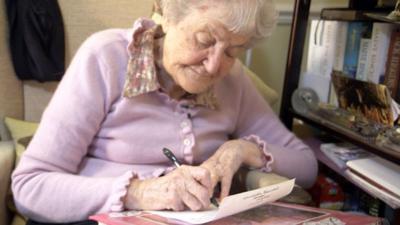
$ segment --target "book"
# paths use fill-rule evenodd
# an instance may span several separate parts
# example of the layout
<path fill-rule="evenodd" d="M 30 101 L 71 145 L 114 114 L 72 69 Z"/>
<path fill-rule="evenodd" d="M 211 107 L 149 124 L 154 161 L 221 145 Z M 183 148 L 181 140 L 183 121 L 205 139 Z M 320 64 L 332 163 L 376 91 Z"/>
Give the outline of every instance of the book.
<path fill-rule="evenodd" d="M 230 216 L 262 205 L 268 203 L 275 201 L 289 194 L 292 190 L 294 186 L 295 180 L 291 178 L 291 180 L 284 181 L 276 184 L 232 195 L 225 197 L 221 202 L 218 208 L 212 205 L 208 209 L 201 211 L 143 211 L 147 213 L 169 219 L 169 221 L 177 221 L 192 224 L 202 224 Z M 95 215 L 92 219 L 97 219 Z M 133 211 L 129 213 L 137 213 Z"/>
<path fill-rule="evenodd" d="M 332 72 L 335 55 L 336 43 L 336 37 L 338 25 L 337 21 L 313 20 L 311 22 L 307 61 L 307 73 L 326 77 L 330 77 L 331 72 Z"/>
<path fill-rule="evenodd" d="M 348 22 L 340 21 L 336 21 L 337 25 L 336 34 L 336 46 L 335 50 L 334 59 L 333 70 L 339 71 L 343 71 L 344 57 L 346 46 L 347 35 L 348 27 Z"/>
<path fill-rule="evenodd" d="M 347 36 L 348 26 L 348 22 L 342 21 L 337 21 L 337 27 L 335 55 L 334 57 L 333 70 L 336 71 L 343 71 L 344 62 L 344 58 L 346 47 Z M 330 82 L 328 101 L 329 104 L 333 106 L 338 107 L 338 102 L 334 88 L 332 82 Z"/>
<path fill-rule="evenodd" d="M 345 169 L 347 167 L 346 164 L 349 161 L 362 158 L 368 157 L 372 157 L 372 155 L 368 152 L 358 147 L 348 143 L 325 143 L 320 145 L 320 150 L 330 159 L 341 169 Z"/>
<path fill-rule="evenodd" d="M 376 157 L 367 158 L 354 160 L 346 163 L 349 169 L 346 173 L 347 175 L 363 184 L 372 191 L 376 193 L 376 196 L 380 196 L 392 204 L 396 208 L 400 207 L 400 166 L 393 163 L 380 157 Z"/>
<path fill-rule="evenodd" d="M 392 32 L 395 28 L 393 24 L 374 22 L 371 36 L 370 53 L 368 56 L 368 64 L 367 75 L 368 81 L 378 84 L 383 83 L 385 73 L 385 69 L 389 45 Z"/>
<path fill-rule="evenodd" d="M 400 200 L 400 166 L 393 163 L 380 157 L 373 157 L 360 159 L 349 161 L 346 163 L 348 167 L 352 172 L 357 174 L 362 177 L 374 183 L 387 192 L 391 193 L 392 195 L 396 197 Z"/>
<path fill-rule="evenodd" d="M 358 64 L 359 55 L 360 51 L 360 46 L 361 38 L 366 35 L 367 31 L 368 33 L 370 28 L 370 23 L 364 22 L 349 22 L 348 27 L 346 45 L 345 50 L 343 70 L 343 73 L 352 78 L 355 78 L 356 76 Z"/>
<path fill-rule="evenodd" d="M 305 225 L 330 224 L 345 224 L 352 225 L 365 224 L 376 225 L 381 224 L 382 220 L 381 218 L 332 210 L 323 209 L 291 204 L 275 202 L 276 203 L 269 203 L 253 209 L 215 221 L 206 224 L 211 225 L 277 225 L 292 225 L 301 224 Z M 188 224 L 174 221 L 147 213 L 143 212 L 132 213 L 126 212 L 118 213 L 101 214 L 91 217 L 94 220 L 98 221 L 100 225 L 154 225 L 183 224 Z"/>
<path fill-rule="evenodd" d="M 360 176 L 359 176 L 355 173 L 354 173 L 350 170 L 345 170 L 344 175 L 348 178 L 350 182 L 356 185 L 366 192 L 370 195 L 381 200 L 390 207 L 395 209 L 400 207 L 400 199 L 384 191 L 379 187 Z"/>
<path fill-rule="evenodd" d="M 371 38 L 369 37 L 362 37 L 360 41 L 360 49 L 358 63 L 356 75 L 356 79 L 364 81 L 367 81 L 368 77 L 367 79 L 368 58 L 368 54 L 370 53 L 370 48 Z"/>
<path fill-rule="evenodd" d="M 330 77 L 333 70 L 342 70 L 343 66 L 344 56 L 347 35 L 347 22 L 320 20 L 311 20 L 310 35 L 308 49 L 306 72 L 302 74 L 300 85 L 302 87 L 309 87 L 315 90 L 321 102 L 328 103 L 330 100 L 332 93 Z"/>
<path fill-rule="evenodd" d="M 397 98 L 396 97 L 396 94 L 398 89 L 400 72 L 400 30 L 396 30 L 392 33 L 388 54 L 388 58 L 386 64 L 386 70 L 384 78 L 384 85 L 386 85 L 393 99 Z"/>

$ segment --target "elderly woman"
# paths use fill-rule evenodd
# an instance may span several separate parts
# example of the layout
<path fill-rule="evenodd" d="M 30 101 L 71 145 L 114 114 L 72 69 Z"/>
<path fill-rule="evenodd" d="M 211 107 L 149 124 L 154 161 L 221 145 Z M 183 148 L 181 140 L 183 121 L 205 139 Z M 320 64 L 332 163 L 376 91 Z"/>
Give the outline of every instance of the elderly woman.
<path fill-rule="evenodd" d="M 112 29 L 94 34 L 80 48 L 65 75 L 44 114 L 38 130 L 13 175 L 12 187 L 17 207 L 22 213 L 34 221 L 58 223 L 80 221 L 95 213 L 134 209 L 159 210 L 200 210 L 208 207 L 213 190 L 217 183 L 221 183 L 220 199 L 228 195 L 234 173 L 242 166 L 279 174 L 296 179 L 297 183 L 305 187 L 310 186 L 315 180 L 317 165 L 313 152 L 284 127 L 244 73 L 236 57 L 257 41 L 269 36 L 278 17 L 270 0 L 163 0 L 160 5 L 164 13 L 161 27 L 148 19 L 138 19 L 132 29 Z M 169 148 L 185 166 L 176 168 L 161 152 L 164 147 Z M 29 224 L 41 224 L 30 220 Z"/>

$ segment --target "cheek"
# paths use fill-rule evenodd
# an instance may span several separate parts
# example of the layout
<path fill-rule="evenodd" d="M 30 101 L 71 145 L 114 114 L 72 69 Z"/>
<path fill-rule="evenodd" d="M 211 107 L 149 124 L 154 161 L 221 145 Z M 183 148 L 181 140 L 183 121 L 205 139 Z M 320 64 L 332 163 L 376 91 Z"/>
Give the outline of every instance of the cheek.
<path fill-rule="evenodd" d="M 190 44 L 186 42 L 182 42 L 184 43 L 179 44 L 175 50 L 170 53 L 170 56 L 176 66 L 182 66 L 180 67 L 198 65 L 202 64 L 202 62 L 207 56 L 207 50 L 205 49 L 197 49 Z"/>
<path fill-rule="evenodd" d="M 222 76 L 226 76 L 231 70 L 234 64 L 235 60 L 236 59 L 230 58 L 221 65 L 221 69 L 220 72 Z"/>
<path fill-rule="evenodd" d="M 189 65 L 189 66 L 201 64 L 204 59 L 206 58 L 207 54 L 207 50 L 199 50 L 193 49 L 193 47 L 186 45 L 187 46 L 183 45 L 182 46 L 179 50 L 179 51 L 174 52 L 173 54 L 176 59 L 179 59 L 179 62 L 180 64 Z"/>

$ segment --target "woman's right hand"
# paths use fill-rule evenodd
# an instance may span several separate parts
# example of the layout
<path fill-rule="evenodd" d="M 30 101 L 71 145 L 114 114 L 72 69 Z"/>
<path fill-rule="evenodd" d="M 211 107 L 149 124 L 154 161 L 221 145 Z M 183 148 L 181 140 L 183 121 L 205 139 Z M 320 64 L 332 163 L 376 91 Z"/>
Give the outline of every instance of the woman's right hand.
<path fill-rule="evenodd" d="M 180 211 L 186 208 L 195 211 L 208 208 L 210 204 L 210 196 L 212 192 L 210 174 L 208 170 L 201 167 L 185 166 L 185 165 L 178 168 L 164 176 L 145 180 L 133 179 L 128 189 L 128 192 L 124 200 L 125 208 L 135 210 L 135 209 L 148 210 L 159 210 L 170 209 L 176 211 Z"/>

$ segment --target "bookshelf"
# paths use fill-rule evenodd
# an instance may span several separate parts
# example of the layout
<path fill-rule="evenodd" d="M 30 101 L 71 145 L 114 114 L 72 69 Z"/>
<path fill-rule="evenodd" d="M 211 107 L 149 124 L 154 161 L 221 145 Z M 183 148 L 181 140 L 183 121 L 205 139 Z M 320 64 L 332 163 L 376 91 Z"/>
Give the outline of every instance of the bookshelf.
<path fill-rule="evenodd" d="M 320 162 L 321 162 L 327 167 L 334 172 L 342 177 L 349 182 L 352 183 L 365 192 L 372 196 L 376 196 L 380 195 L 381 200 L 390 207 L 393 208 L 399 208 L 400 206 L 398 202 L 387 196 L 383 196 L 377 191 L 374 189 L 366 187 L 368 186 L 363 186 L 358 180 L 351 176 L 349 174 L 346 170 L 347 169 L 340 168 L 321 151 L 319 147 L 322 143 L 320 140 L 311 138 L 312 139 L 306 139 L 305 142 L 308 145 L 313 149 L 316 156 Z"/>
<path fill-rule="evenodd" d="M 292 128 L 293 123 L 293 119 L 299 119 L 309 124 L 340 138 L 356 144 L 386 159 L 395 163 L 400 164 L 400 148 L 396 149 L 383 146 L 379 146 L 349 130 L 343 130 L 321 119 L 311 118 L 295 112 L 291 105 L 291 97 L 293 92 L 297 89 L 300 79 L 302 59 L 308 23 L 308 19 L 311 0 L 296 0 L 294 8 L 292 25 L 289 44 L 285 76 L 284 80 L 282 101 L 280 111 L 280 117 L 283 122 L 289 129 Z M 371 14 L 365 14 L 366 18 L 368 17 L 368 20 L 372 20 Z"/>
<path fill-rule="evenodd" d="M 386 15 L 390 13 L 390 9 L 384 8 L 376 10 L 362 10 L 346 8 L 331 8 L 327 9 L 323 9 L 321 12 L 321 19 L 327 20 L 348 21 L 377 21 L 375 20 L 394 23 L 399 23 L 397 22 L 386 18 Z"/>
<path fill-rule="evenodd" d="M 309 13 L 311 4 L 311 0 L 294 0 L 294 6 L 293 17 L 290 36 L 285 75 L 284 79 L 282 99 L 280 111 L 280 117 L 283 122 L 289 129 L 293 129 L 293 124 L 295 119 L 301 120 L 305 124 L 315 128 L 338 139 L 352 143 L 361 147 L 366 150 L 397 164 L 400 165 L 400 147 L 387 146 L 377 145 L 376 142 L 370 140 L 363 137 L 357 133 L 339 126 L 325 119 L 297 113 L 293 108 L 291 104 L 291 96 L 298 87 L 300 79 L 301 69 L 307 29 L 309 25 Z M 350 0 L 348 9 L 338 9 L 322 10 L 321 17 L 328 20 L 363 21 L 380 21 L 397 24 L 399 23 L 388 19 L 381 13 L 388 12 L 388 9 L 373 10 L 355 9 L 351 7 L 362 1 Z M 316 154 L 319 162 L 361 189 L 365 189 L 361 184 L 350 178 L 342 171 L 336 168 L 324 157 L 320 154 Z M 381 199 L 387 206 L 392 207 L 392 218 L 397 221 L 400 221 L 400 210 L 381 198 Z M 375 192 L 367 191 L 371 196 L 378 197 Z M 313 142 L 312 148 L 320 148 Z"/>
<path fill-rule="evenodd" d="M 385 22 L 392 23 L 399 25 L 400 25 L 400 21 L 395 21 L 391 19 L 386 16 L 388 14 L 374 13 L 365 13 L 364 15 L 369 18 L 370 18 L 374 20 Z"/>

